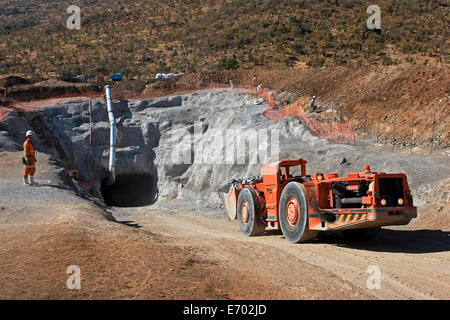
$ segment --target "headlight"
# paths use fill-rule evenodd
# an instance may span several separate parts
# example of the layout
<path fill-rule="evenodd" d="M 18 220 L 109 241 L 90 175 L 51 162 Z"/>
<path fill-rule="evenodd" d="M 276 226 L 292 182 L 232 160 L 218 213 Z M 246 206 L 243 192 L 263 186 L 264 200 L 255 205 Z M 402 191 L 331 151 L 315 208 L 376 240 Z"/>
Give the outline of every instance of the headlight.
<path fill-rule="evenodd" d="M 398 200 L 398 204 L 401 205 L 403 205 L 404 201 L 402 198 L 399 198 Z"/>
<path fill-rule="evenodd" d="M 381 199 L 381 205 L 384 206 L 385 206 L 387 202 L 386 199 Z"/>

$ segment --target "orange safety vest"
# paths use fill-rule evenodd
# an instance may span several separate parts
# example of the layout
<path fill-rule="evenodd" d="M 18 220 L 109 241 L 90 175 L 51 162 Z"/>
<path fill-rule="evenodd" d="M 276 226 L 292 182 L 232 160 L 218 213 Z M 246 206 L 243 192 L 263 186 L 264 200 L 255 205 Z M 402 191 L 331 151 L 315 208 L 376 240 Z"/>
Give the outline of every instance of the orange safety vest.
<path fill-rule="evenodd" d="M 26 167 L 33 168 L 35 167 L 35 149 L 32 143 L 28 138 L 24 143 L 23 146 L 23 151 L 25 159 L 28 163 L 29 160 L 29 164 L 26 165 Z"/>

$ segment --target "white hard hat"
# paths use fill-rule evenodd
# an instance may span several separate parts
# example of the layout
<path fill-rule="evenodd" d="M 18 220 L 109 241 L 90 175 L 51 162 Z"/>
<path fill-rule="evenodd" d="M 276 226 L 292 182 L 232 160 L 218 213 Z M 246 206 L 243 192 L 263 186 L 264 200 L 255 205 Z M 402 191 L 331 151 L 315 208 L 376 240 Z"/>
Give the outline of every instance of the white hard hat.
<path fill-rule="evenodd" d="M 317 96 L 313 96 L 313 99 L 317 98 L 315 97 Z"/>
<path fill-rule="evenodd" d="M 34 131 L 30 130 L 29 129 L 26 133 L 26 137 L 30 136 L 35 134 Z"/>

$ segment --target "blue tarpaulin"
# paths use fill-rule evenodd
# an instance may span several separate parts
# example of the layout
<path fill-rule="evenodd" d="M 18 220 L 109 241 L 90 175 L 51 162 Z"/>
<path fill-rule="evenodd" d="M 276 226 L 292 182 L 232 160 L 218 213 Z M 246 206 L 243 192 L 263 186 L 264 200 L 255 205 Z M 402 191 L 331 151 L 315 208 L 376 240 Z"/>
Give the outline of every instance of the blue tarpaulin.
<path fill-rule="evenodd" d="M 120 81 L 124 78 L 122 78 L 122 74 L 120 73 L 116 73 L 115 75 L 114 73 L 111 77 L 112 80 L 116 81 Z"/>

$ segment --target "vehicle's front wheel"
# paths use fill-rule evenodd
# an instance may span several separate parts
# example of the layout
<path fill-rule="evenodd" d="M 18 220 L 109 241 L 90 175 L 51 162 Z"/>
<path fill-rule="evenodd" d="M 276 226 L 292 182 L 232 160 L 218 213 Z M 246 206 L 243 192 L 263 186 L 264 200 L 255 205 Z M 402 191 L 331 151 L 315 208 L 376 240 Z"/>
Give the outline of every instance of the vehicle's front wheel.
<path fill-rule="evenodd" d="M 256 193 L 252 188 L 246 187 L 240 191 L 237 203 L 237 216 L 239 227 L 242 233 L 247 236 L 253 236 L 264 233 L 265 226 L 261 219 L 259 211 L 258 201 Z"/>

